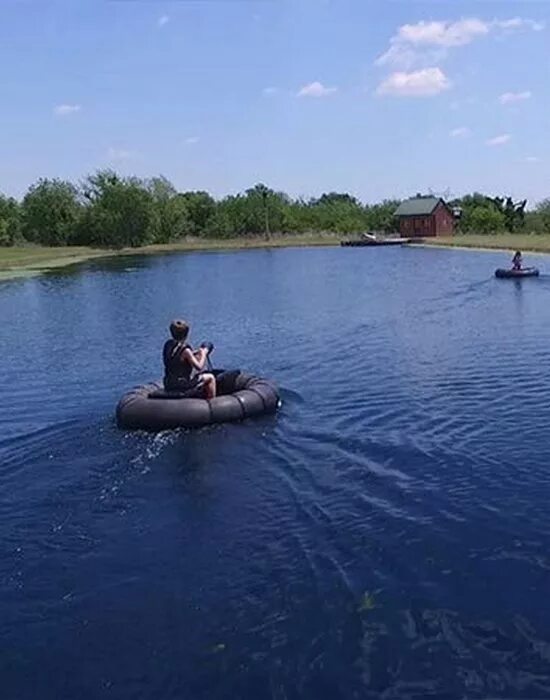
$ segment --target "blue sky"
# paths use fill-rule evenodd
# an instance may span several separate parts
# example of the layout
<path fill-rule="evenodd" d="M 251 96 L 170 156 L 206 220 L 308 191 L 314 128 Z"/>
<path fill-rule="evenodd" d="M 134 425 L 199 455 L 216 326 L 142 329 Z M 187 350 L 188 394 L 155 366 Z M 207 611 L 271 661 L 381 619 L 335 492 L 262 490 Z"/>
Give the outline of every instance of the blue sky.
<path fill-rule="evenodd" d="M 349 191 L 367 202 L 430 190 L 458 195 L 475 189 L 529 199 L 531 203 L 550 195 L 550 4 L 543 2 L 483 2 L 364 0 L 181 0 L 173 2 L 118 0 L 2 0 L 0 7 L 0 191 L 17 197 L 39 176 L 79 179 L 97 168 L 107 167 L 142 176 L 164 174 L 180 189 L 207 189 L 217 196 L 242 190 L 260 181 L 294 195 L 312 196 L 328 190 Z"/>

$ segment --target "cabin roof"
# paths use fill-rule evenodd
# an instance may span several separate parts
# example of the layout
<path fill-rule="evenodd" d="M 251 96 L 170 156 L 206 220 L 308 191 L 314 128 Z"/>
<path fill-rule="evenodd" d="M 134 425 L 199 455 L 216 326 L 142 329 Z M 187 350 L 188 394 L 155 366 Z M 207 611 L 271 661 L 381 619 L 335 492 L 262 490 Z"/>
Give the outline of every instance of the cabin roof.
<path fill-rule="evenodd" d="M 438 205 L 442 200 L 440 198 L 427 196 L 425 197 L 415 197 L 407 200 L 401 203 L 395 212 L 395 216 L 422 216 L 431 215 Z"/>

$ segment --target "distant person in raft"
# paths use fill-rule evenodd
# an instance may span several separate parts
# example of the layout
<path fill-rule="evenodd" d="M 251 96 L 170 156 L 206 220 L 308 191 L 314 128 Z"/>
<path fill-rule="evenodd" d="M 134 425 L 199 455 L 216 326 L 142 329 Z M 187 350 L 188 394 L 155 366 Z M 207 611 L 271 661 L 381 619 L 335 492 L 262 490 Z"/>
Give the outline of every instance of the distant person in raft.
<path fill-rule="evenodd" d="M 524 268 L 522 268 L 523 260 L 521 251 L 516 251 L 512 261 L 512 269 L 515 271 L 520 271 Z"/>
<path fill-rule="evenodd" d="M 212 343 L 203 343 L 199 349 L 195 351 L 187 342 L 190 328 L 188 323 L 182 320 L 174 320 L 169 327 L 172 338 L 166 341 L 163 350 L 163 358 L 165 370 L 164 383 L 165 390 L 181 392 L 188 398 L 202 398 L 211 399 L 216 396 L 216 379 L 214 374 L 203 371 L 210 353 L 213 349 Z"/>

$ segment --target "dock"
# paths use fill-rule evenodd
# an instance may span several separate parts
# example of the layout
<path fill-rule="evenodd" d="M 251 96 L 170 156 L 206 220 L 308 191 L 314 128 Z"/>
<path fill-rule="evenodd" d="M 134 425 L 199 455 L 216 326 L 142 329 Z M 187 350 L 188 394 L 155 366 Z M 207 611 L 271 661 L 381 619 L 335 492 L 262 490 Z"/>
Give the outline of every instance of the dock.
<path fill-rule="evenodd" d="M 395 236 L 381 236 L 377 234 L 369 233 L 363 233 L 360 238 L 349 240 L 341 240 L 341 246 L 348 247 L 367 247 L 390 246 L 399 246 L 410 243 L 412 239 Z"/>

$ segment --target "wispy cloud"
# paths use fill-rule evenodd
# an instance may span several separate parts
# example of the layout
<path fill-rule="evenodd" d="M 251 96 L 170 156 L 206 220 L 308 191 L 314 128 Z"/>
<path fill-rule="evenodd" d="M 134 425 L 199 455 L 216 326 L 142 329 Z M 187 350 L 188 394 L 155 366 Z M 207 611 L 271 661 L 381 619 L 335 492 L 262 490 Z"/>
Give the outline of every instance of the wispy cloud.
<path fill-rule="evenodd" d="M 190 145 L 198 143 L 200 140 L 201 139 L 197 136 L 188 136 L 184 141 L 184 142 L 186 145 Z"/>
<path fill-rule="evenodd" d="M 279 92 L 278 88 L 272 86 L 268 87 L 267 87 L 262 90 L 262 94 L 267 97 L 273 96 L 277 94 Z"/>
<path fill-rule="evenodd" d="M 64 117 L 72 115 L 77 113 L 81 111 L 81 105 L 77 104 L 62 104 L 55 106 L 53 111 L 56 116 Z"/>
<path fill-rule="evenodd" d="M 107 158 L 112 161 L 124 161 L 129 160 L 135 157 L 135 152 L 123 149 L 116 148 L 110 147 L 107 152 Z"/>
<path fill-rule="evenodd" d="M 544 30 L 546 26 L 544 22 L 539 22 L 529 19 L 518 17 L 517 17 L 506 20 L 495 20 L 491 23 L 493 27 L 504 30 L 512 31 L 525 29 L 539 32 Z"/>
<path fill-rule="evenodd" d="M 473 17 L 461 19 L 457 21 L 420 21 L 415 24 L 406 24 L 399 27 L 396 33 L 390 40 L 390 47 L 375 61 L 378 66 L 391 65 L 410 69 L 415 64 L 426 64 L 443 58 L 450 49 L 467 45 L 475 40 L 486 36 L 494 32 L 507 33 L 524 30 L 540 31 L 544 28 L 544 24 L 528 19 L 518 17 L 505 20 L 496 20 L 488 21 Z"/>
<path fill-rule="evenodd" d="M 504 105 L 527 100 L 532 97 L 532 93 L 529 91 L 525 91 L 521 92 L 507 92 L 500 95 L 499 99 L 500 103 Z"/>
<path fill-rule="evenodd" d="M 504 145 L 508 143 L 511 139 L 511 134 L 501 134 L 490 139 L 486 141 L 486 145 L 493 147 Z"/>
<path fill-rule="evenodd" d="M 165 26 L 169 21 L 170 19 L 168 15 L 163 15 L 158 19 L 157 24 L 159 28 L 161 28 Z"/>
<path fill-rule="evenodd" d="M 540 157 L 536 156 L 527 156 L 525 160 L 530 163 L 537 163 L 541 161 Z"/>
<path fill-rule="evenodd" d="M 449 135 L 453 138 L 465 138 L 470 136 L 471 134 L 471 130 L 467 127 L 458 127 L 452 130 L 451 130 Z"/>
<path fill-rule="evenodd" d="M 336 87 L 325 87 L 321 82 L 315 81 L 302 87 L 297 94 L 298 97 L 311 97 L 318 98 L 327 97 L 336 93 L 337 89 Z"/>
<path fill-rule="evenodd" d="M 450 88 L 451 82 L 440 68 L 436 67 L 432 67 L 412 72 L 396 72 L 392 74 L 383 81 L 377 89 L 377 94 L 404 97 L 427 97 L 434 96 Z"/>

